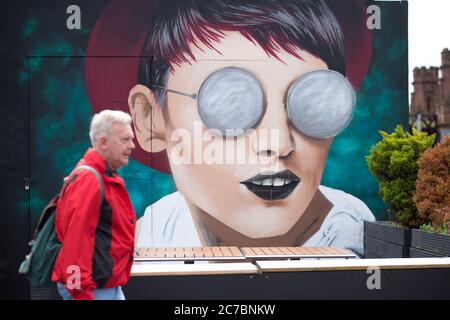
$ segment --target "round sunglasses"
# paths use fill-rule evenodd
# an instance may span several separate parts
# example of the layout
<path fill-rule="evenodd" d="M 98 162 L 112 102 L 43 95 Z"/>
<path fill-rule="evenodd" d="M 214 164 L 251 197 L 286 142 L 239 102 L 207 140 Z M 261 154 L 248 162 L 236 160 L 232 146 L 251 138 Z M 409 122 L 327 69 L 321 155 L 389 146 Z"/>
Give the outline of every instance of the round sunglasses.
<path fill-rule="evenodd" d="M 225 136 L 238 136 L 244 134 L 250 129 L 255 128 L 265 112 L 265 103 L 264 92 L 260 83 L 252 73 L 243 69 L 234 67 L 226 67 L 210 74 L 203 82 L 198 93 L 191 94 L 155 85 L 151 87 L 169 92 L 187 96 L 197 101 L 199 115 L 206 127 L 220 131 Z M 342 74 L 331 70 L 318 70 L 304 74 L 292 83 L 288 90 L 285 107 L 289 119 L 296 130 L 309 137 L 319 139 L 334 137 L 345 129 L 351 121 L 356 101 L 356 94 L 351 84 Z"/>

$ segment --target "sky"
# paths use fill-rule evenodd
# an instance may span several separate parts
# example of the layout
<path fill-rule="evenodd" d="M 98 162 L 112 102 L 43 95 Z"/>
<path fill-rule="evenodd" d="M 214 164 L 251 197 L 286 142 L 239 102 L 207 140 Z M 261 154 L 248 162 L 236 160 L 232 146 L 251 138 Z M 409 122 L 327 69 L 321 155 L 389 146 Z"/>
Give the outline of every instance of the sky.
<path fill-rule="evenodd" d="M 441 51 L 445 48 L 450 48 L 450 0 L 409 0 L 408 10 L 409 12 L 409 83 L 413 81 L 412 70 L 416 67 L 426 66 L 427 67 L 434 66 L 438 67 L 441 66 Z M 409 89 L 410 97 L 412 90 L 411 83 Z"/>

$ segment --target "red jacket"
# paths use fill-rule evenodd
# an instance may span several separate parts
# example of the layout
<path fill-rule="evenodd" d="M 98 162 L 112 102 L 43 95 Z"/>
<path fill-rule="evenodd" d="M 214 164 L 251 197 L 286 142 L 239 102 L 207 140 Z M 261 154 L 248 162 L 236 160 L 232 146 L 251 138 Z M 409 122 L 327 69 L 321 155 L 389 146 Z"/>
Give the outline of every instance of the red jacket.
<path fill-rule="evenodd" d="M 102 177 L 104 185 L 104 200 L 100 210 L 100 185 L 94 174 L 87 170 L 80 170 L 70 175 L 67 180 L 58 200 L 55 224 L 57 236 L 62 245 L 61 249 L 56 261 L 52 275 L 52 281 L 67 284 L 76 284 L 76 271 L 80 269 L 79 278 L 80 289 L 71 289 L 66 287 L 75 299 L 93 299 L 93 289 L 98 288 L 109 288 L 124 285 L 128 282 L 133 261 L 134 251 L 134 238 L 136 219 L 134 211 L 122 178 L 110 170 L 104 158 L 93 149 L 89 149 L 77 165 L 86 164 L 96 169 Z"/>

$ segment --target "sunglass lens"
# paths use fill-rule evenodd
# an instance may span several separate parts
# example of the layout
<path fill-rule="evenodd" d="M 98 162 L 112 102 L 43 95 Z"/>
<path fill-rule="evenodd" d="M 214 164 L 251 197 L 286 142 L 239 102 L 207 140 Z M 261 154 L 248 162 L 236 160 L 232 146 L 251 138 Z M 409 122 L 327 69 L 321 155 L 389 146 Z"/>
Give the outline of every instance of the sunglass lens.
<path fill-rule="evenodd" d="M 287 103 L 287 110 L 290 120 L 297 130 L 304 134 L 313 138 L 326 138 L 335 136 L 344 130 L 351 121 L 353 112 L 356 102 L 356 96 L 353 88 L 346 78 L 338 72 L 327 70 L 318 70 L 306 74 L 293 83 L 288 92 Z"/>
<path fill-rule="evenodd" d="M 233 67 L 228 67 L 217 71 L 211 74 L 203 83 L 199 91 L 198 98 L 198 108 L 201 119 L 208 128 L 219 130 L 224 136 L 236 136 L 244 133 L 258 122 L 263 112 L 263 103 L 264 99 L 262 89 L 257 79 L 250 73 L 244 70 Z"/>

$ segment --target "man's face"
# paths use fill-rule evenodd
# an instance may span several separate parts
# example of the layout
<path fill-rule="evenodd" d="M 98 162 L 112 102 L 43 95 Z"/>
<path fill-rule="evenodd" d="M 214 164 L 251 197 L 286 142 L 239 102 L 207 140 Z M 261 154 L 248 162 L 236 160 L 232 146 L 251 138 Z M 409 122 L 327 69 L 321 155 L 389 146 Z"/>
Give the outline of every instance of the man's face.
<path fill-rule="evenodd" d="M 256 135 L 223 139 L 207 132 L 207 127 L 203 124 L 201 130 L 209 141 L 209 148 L 216 143 L 219 150 L 225 141 L 243 142 L 246 162 L 240 163 L 212 164 L 178 163 L 171 157 L 172 153 L 193 155 L 200 150 L 205 152 L 205 144 L 199 149 L 195 145 L 195 128 L 201 121 L 198 110 L 197 101 L 188 97 L 168 92 L 166 105 L 162 108 L 166 127 L 165 138 L 172 171 L 177 188 L 185 197 L 191 208 L 197 207 L 239 232 L 249 237 L 256 238 L 276 236 L 286 233 L 301 216 L 313 197 L 320 183 L 327 155 L 332 139 L 313 139 L 301 134 L 290 124 L 284 107 L 288 89 L 295 80 L 311 71 L 328 69 L 326 64 L 320 59 L 304 51 L 297 50 L 303 61 L 280 49 L 277 53 L 280 60 L 270 56 L 258 46 L 249 41 L 238 32 L 229 32 L 220 43 L 214 43 L 214 50 L 202 45 L 191 47 L 196 60 L 175 67 L 168 80 L 167 88 L 189 93 L 197 93 L 205 79 L 212 73 L 223 68 L 230 67 L 241 68 L 253 74 L 260 83 L 264 92 L 265 111 L 255 128 Z M 290 181 L 285 179 L 266 181 L 265 191 L 270 190 L 272 184 L 273 192 L 277 197 L 269 199 L 257 195 L 258 183 L 263 184 L 264 177 L 254 177 L 263 172 L 280 173 L 287 170 L 291 171 L 299 180 L 290 193 L 284 197 L 280 186 Z M 193 140 L 191 146 L 185 144 L 180 150 L 180 140 L 174 140 L 181 128 L 185 132 L 189 132 Z M 272 130 L 276 130 L 277 142 L 266 135 Z M 254 181 L 256 192 L 246 185 L 243 181 Z M 258 159 L 257 163 L 248 161 L 248 159 Z M 123 148 L 121 155 L 127 149 Z"/>
<path fill-rule="evenodd" d="M 111 126 L 110 131 L 108 136 L 104 138 L 105 157 L 110 166 L 112 170 L 116 170 L 123 166 L 127 165 L 129 160 L 130 155 L 135 146 L 132 140 L 134 136 L 131 126 L 121 123 L 115 123 Z"/>

